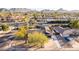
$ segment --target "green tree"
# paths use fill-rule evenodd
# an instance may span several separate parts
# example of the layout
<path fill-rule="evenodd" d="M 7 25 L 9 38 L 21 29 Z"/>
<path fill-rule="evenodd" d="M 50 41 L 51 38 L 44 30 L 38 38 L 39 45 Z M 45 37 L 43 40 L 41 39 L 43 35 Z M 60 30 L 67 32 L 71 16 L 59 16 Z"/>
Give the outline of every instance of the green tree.
<path fill-rule="evenodd" d="M 33 19 L 36 20 L 38 19 L 38 13 L 33 13 Z"/>

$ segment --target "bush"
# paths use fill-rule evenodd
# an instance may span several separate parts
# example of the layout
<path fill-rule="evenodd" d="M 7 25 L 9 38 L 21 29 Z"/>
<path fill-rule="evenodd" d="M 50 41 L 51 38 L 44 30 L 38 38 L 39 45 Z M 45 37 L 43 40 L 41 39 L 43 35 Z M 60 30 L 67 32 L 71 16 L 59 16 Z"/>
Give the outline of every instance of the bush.
<path fill-rule="evenodd" d="M 69 25 L 70 25 L 71 28 L 75 28 L 79 29 L 79 20 L 73 20 L 75 21 L 70 21 Z"/>
<path fill-rule="evenodd" d="M 27 28 L 25 26 L 21 26 L 15 34 L 15 35 L 17 38 L 21 38 L 21 39 L 25 38 L 25 37 L 27 33 Z"/>
<path fill-rule="evenodd" d="M 1 26 L 3 31 L 5 31 L 9 30 L 9 25 L 5 24 L 2 24 Z"/>
<path fill-rule="evenodd" d="M 43 47 L 46 42 L 48 42 L 48 38 L 42 33 L 36 32 L 32 33 L 31 32 L 28 36 L 28 45 L 30 46 Z"/>

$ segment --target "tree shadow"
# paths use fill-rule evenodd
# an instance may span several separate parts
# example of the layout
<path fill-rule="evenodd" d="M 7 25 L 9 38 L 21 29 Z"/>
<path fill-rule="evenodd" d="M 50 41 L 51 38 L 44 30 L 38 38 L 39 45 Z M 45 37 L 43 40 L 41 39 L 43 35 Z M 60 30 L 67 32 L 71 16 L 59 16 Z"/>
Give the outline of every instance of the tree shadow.
<path fill-rule="evenodd" d="M 24 47 L 24 44 L 19 44 L 21 45 L 12 46 L 9 48 L 4 51 L 28 51 L 28 49 L 25 45 Z"/>
<path fill-rule="evenodd" d="M 1 41 L 0 46 L 0 51 L 27 51 L 28 49 L 29 48 L 24 45 L 26 43 L 22 40 L 20 41 L 21 40 L 17 40 L 13 39 L 15 40 L 5 40 Z M 14 44 L 16 43 L 10 43 L 13 41 L 17 43 L 16 44 L 18 43 L 16 42 L 20 42 L 23 41 L 23 43 L 17 44 L 19 45 L 11 45 Z M 12 46 L 9 46 L 10 45 Z M 7 48 L 6 49 L 6 47 L 7 47 Z"/>

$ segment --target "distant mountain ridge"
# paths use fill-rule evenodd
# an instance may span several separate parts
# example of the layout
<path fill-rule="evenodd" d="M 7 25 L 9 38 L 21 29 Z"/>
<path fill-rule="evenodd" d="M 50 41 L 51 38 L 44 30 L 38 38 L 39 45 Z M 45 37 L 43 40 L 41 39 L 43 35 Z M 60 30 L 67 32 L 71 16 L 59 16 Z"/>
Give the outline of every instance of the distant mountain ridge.
<path fill-rule="evenodd" d="M 29 12 L 33 11 L 37 11 L 39 10 L 35 10 L 26 8 L 9 8 L 11 9 L 5 8 L 0 8 L 0 12 Z M 71 13 L 75 12 L 75 13 L 79 12 L 79 10 L 70 10 L 72 11 L 64 10 L 63 8 L 59 8 L 61 9 L 56 10 L 44 9 L 38 12 L 42 12 L 49 13 L 56 11 L 57 12 L 67 12 Z"/>

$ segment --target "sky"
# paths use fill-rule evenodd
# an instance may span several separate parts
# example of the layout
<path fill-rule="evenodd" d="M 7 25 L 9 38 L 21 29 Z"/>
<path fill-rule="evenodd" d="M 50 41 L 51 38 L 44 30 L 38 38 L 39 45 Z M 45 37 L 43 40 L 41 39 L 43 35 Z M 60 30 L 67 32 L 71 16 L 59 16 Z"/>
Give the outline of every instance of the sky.
<path fill-rule="evenodd" d="M 68 10 L 79 10 L 79 0 L 1 0 L 0 3 L 0 7 L 3 8 L 28 8 L 40 10 L 43 9 L 51 9 L 58 10 L 56 9 L 62 8 Z"/>

